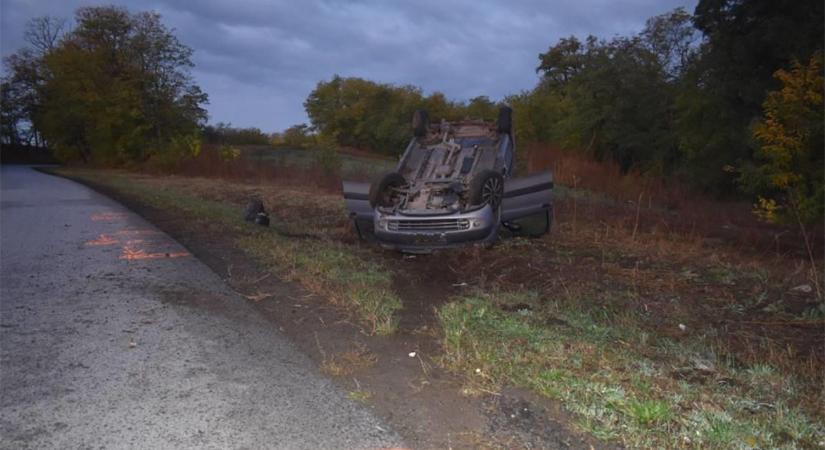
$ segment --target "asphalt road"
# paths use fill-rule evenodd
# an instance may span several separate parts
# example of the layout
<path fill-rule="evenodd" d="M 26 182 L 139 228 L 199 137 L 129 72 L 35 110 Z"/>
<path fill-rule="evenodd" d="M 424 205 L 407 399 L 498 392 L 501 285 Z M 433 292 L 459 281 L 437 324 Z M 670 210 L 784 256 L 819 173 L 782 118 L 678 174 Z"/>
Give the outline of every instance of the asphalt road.
<path fill-rule="evenodd" d="M 317 368 L 268 322 L 256 314 L 247 301 L 229 289 L 220 278 L 170 238 L 117 203 L 78 184 L 19 166 L 4 166 L 0 174 L 0 448 L 271 448 L 300 449 L 381 448 L 399 446 L 400 438 L 362 406 L 317 373 Z"/>

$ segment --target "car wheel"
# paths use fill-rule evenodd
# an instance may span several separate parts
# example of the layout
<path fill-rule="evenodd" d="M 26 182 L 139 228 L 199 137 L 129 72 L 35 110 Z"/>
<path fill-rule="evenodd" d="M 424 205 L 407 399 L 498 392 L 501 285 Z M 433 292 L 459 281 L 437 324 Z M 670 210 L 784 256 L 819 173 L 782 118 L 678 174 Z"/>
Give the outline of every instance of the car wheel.
<path fill-rule="evenodd" d="M 498 172 L 491 170 L 484 170 L 472 179 L 470 187 L 470 204 L 477 205 L 490 204 L 493 209 L 498 211 L 503 198 L 504 184 L 503 176 Z"/>
<path fill-rule="evenodd" d="M 506 106 L 502 106 L 499 110 L 497 125 L 499 133 L 506 134 L 511 134 L 512 130 L 512 109 Z"/>
<path fill-rule="evenodd" d="M 400 188 L 407 184 L 406 181 L 402 175 L 396 172 L 391 172 L 384 175 L 376 182 L 371 185 L 369 195 L 369 204 L 374 208 L 378 206 L 385 207 L 393 206 L 392 196 L 394 188 Z"/>
<path fill-rule="evenodd" d="M 429 126 L 429 121 L 428 112 L 425 110 L 416 110 L 413 115 L 412 124 L 414 131 L 414 135 L 417 137 L 423 137 L 427 134 Z"/>

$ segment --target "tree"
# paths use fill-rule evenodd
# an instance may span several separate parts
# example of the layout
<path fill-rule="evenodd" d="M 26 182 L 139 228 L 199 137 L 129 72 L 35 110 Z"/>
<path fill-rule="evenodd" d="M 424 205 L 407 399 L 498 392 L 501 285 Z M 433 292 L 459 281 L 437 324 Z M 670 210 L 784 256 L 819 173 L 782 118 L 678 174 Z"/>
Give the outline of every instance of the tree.
<path fill-rule="evenodd" d="M 42 102 L 39 92 L 46 80 L 46 71 L 43 60 L 46 54 L 53 50 L 63 35 L 65 21 L 47 16 L 28 21 L 23 35 L 27 46 L 3 60 L 9 74 L 2 80 L 3 88 L 2 103 L 3 115 L 3 141 L 10 143 L 25 143 L 37 146 L 43 145 L 43 140 L 36 126 L 42 110 Z"/>
<path fill-rule="evenodd" d="M 53 18 L 40 18 L 31 22 L 25 34 L 30 45 L 5 60 L 10 74 L 8 82 L 17 84 L 20 99 L 32 129 L 44 135 L 59 157 L 114 164 L 146 161 L 150 159 L 168 160 L 172 155 L 197 151 L 199 128 L 206 119 L 206 112 L 201 106 L 207 99 L 190 76 L 192 50 L 181 43 L 162 23 L 157 13 L 130 13 L 125 9 L 114 7 L 78 8 L 75 19 L 76 28 L 62 35 L 63 22 Z"/>
<path fill-rule="evenodd" d="M 825 140 L 823 130 L 823 73 L 822 54 L 812 56 L 807 64 L 793 63 L 790 70 L 779 69 L 774 75 L 781 84 L 781 88 L 768 94 L 763 106 L 764 116 L 753 128 L 753 135 L 759 144 L 755 164 L 744 172 L 741 180 L 746 189 L 759 195 L 759 207 L 757 211 L 762 217 L 771 221 L 791 221 L 804 226 L 821 222 L 825 213 L 825 176 L 823 172 Z"/>
<path fill-rule="evenodd" d="M 737 188 L 736 176 L 725 167 L 738 167 L 753 159 L 755 147 L 749 130 L 753 121 L 759 117 L 766 92 L 777 89 L 777 82 L 771 75 L 779 68 L 786 67 L 794 59 L 804 60 L 816 51 L 822 49 L 823 23 L 823 3 L 818 0 L 700 0 L 694 14 L 694 25 L 704 36 L 698 55 L 686 70 L 681 84 L 678 104 L 678 129 L 680 150 L 684 158 L 683 174 L 709 190 L 731 193 Z"/>
<path fill-rule="evenodd" d="M 210 143 L 214 143 L 232 145 L 268 145 L 270 142 L 270 138 L 258 128 L 254 127 L 242 128 L 233 127 L 228 123 L 218 122 L 215 126 L 208 125 L 203 128 L 204 139 Z"/>
<path fill-rule="evenodd" d="M 33 49 L 36 54 L 42 56 L 53 50 L 63 36 L 66 23 L 65 19 L 49 16 L 45 16 L 32 19 L 28 22 L 24 32 L 24 39 Z"/>
<path fill-rule="evenodd" d="M 517 119 L 528 122 L 524 125 L 516 125 L 518 130 L 523 132 L 529 127 L 529 135 L 547 142 L 581 150 L 602 159 L 611 159 L 618 163 L 624 172 L 635 169 L 664 171 L 672 163 L 675 146 L 670 132 L 672 95 L 663 60 L 650 49 L 650 43 L 639 37 L 615 38 L 610 41 L 601 41 L 590 35 L 583 45 L 574 37 L 561 40 L 541 56 L 537 70 L 544 75 L 540 84 L 532 93 L 517 100 L 519 108 L 527 107 L 527 112 L 517 112 Z"/>
<path fill-rule="evenodd" d="M 4 144 L 18 145 L 24 141 L 23 132 L 21 128 L 21 123 L 26 119 L 25 106 L 21 100 L 22 96 L 15 90 L 20 86 L 8 81 L 3 81 L 0 85 L 0 141 Z"/>
<path fill-rule="evenodd" d="M 825 173 L 823 173 L 825 140 L 823 89 L 824 84 L 822 52 L 811 57 L 807 64 L 792 63 L 790 71 L 780 69 L 773 74 L 781 84 L 781 88 L 768 94 L 763 106 L 765 116 L 753 127 L 753 135 L 759 144 L 756 156 L 756 165 L 743 173 L 742 182 L 750 191 L 759 194 L 756 212 L 760 217 L 773 222 L 786 221 L 795 222 L 800 228 L 812 266 L 814 283 L 821 298 L 822 294 L 807 227 L 822 222 L 825 211 Z"/>
<path fill-rule="evenodd" d="M 585 58 L 584 45 L 574 36 L 567 38 L 563 38 L 555 45 L 549 48 L 547 52 L 539 55 L 540 64 L 535 71 L 542 73 L 545 82 L 555 86 L 565 85 L 568 82 L 581 71 L 585 64 L 584 60 Z M 594 36 L 588 36 L 588 44 L 595 40 Z"/>
<path fill-rule="evenodd" d="M 645 27 L 640 36 L 646 46 L 657 58 L 669 80 L 678 80 L 695 56 L 698 37 L 698 33 L 692 24 L 692 16 L 683 8 L 679 7 L 673 11 L 648 19 Z"/>
<path fill-rule="evenodd" d="M 453 121 L 462 119 L 463 109 L 463 105 L 454 101 L 448 100 L 443 93 L 437 91 L 423 99 L 422 108 L 428 111 L 431 120 L 439 120 L 443 119 L 449 121 Z"/>
<path fill-rule="evenodd" d="M 490 121 L 496 119 L 497 117 L 499 105 L 492 101 L 486 96 L 478 96 L 469 100 L 466 106 L 463 108 L 466 116 L 472 119 L 482 119 Z"/>
<path fill-rule="evenodd" d="M 294 125 L 284 130 L 281 134 L 279 143 L 287 147 L 294 148 L 306 148 L 315 144 L 315 137 L 310 127 L 306 124 L 300 124 Z"/>
<path fill-rule="evenodd" d="M 402 151 L 411 135 L 410 120 L 415 109 L 422 107 L 424 101 L 420 89 L 413 86 L 395 86 L 387 84 L 381 84 L 359 78 L 342 78 L 335 75 L 329 82 L 320 82 L 307 98 L 304 105 L 313 127 L 320 133 L 319 138 L 336 142 L 340 145 L 363 148 L 387 154 L 396 154 Z"/>

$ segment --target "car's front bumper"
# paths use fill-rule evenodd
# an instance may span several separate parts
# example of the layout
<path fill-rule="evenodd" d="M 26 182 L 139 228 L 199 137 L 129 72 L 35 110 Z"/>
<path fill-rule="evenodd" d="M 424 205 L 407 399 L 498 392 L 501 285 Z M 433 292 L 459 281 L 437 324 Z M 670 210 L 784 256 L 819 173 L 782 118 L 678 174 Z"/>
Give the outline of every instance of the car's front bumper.
<path fill-rule="evenodd" d="M 375 212 L 373 225 L 375 239 L 384 247 L 409 252 L 426 252 L 438 249 L 448 248 L 477 243 L 490 243 L 496 239 L 498 231 L 498 220 L 491 206 L 487 205 L 479 209 L 469 212 L 440 215 L 384 214 L 379 211 Z"/>

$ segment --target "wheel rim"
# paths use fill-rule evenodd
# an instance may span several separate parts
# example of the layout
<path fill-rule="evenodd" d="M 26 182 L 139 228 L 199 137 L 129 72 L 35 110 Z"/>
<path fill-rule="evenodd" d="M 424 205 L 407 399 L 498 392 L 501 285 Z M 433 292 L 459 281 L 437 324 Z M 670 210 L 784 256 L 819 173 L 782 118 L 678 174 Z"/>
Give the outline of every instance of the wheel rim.
<path fill-rule="evenodd" d="M 496 177 L 491 177 L 485 181 L 482 187 L 482 199 L 484 203 L 489 203 L 493 208 L 497 208 L 501 202 L 503 191 L 503 187 L 500 180 Z"/>

